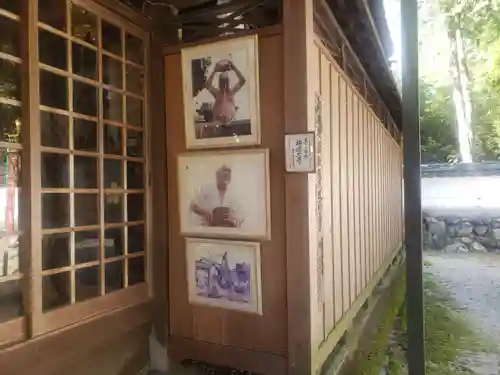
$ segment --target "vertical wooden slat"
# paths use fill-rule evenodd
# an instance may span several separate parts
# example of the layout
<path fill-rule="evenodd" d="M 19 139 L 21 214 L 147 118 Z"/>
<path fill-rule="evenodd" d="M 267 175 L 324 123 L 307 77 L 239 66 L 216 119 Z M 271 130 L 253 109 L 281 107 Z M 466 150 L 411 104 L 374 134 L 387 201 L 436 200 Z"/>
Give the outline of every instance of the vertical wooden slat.
<path fill-rule="evenodd" d="M 332 172 L 332 182 L 331 186 L 332 190 L 333 242 L 333 260 L 334 288 L 335 302 L 334 306 L 335 312 L 335 323 L 341 319 L 344 310 L 343 305 L 343 287 L 342 264 L 342 255 L 343 251 L 342 240 L 341 207 L 341 163 L 340 130 L 341 126 L 340 107 L 341 101 L 339 83 L 339 75 L 335 68 L 331 67 L 331 136 L 332 158 L 331 162 Z"/>
<path fill-rule="evenodd" d="M 351 88 L 348 84 L 347 89 L 347 152 L 348 168 L 347 172 L 348 180 L 348 230 L 349 238 L 348 242 L 349 276 L 349 286 L 350 306 L 354 302 L 355 298 L 355 242 L 354 213 L 354 172 L 353 174 L 354 166 L 353 158 L 354 154 L 353 139 L 353 93 Z"/>
<path fill-rule="evenodd" d="M 376 210 L 376 166 L 376 133 L 374 116 L 373 113 L 370 117 L 370 124 L 369 122 L 371 140 L 370 145 L 371 166 L 370 171 L 371 189 L 371 230 L 370 230 L 372 237 L 371 265 L 370 279 L 374 276 L 377 260 L 377 253 Z"/>
<path fill-rule="evenodd" d="M 382 180 L 382 176 L 383 172 L 382 167 L 382 129 L 379 122 L 378 117 L 376 122 L 377 128 L 377 189 L 378 197 L 377 202 L 378 206 L 377 208 L 378 218 L 377 216 L 378 226 L 377 230 L 379 245 L 379 256 L 377 265 L 376 269 L 378 270 L 382 264 L 383 254 L 383 201 Z"/>
<path fill-rule="evenodd" d="M 341 176 L 340 199 L 341 214 L 340 218 L 341 228 L 341 253 L 343 297 L 343 314 L 347 311 L 350 305 L 349 267 L 349 243 L 348 222 L 349 218 L 348 213 L 348 165 L 347 154 L 348 150 L 347 145 L 347 86 L 343 77 L 339 77 L 340 107 L 340 119 L 339 123 L 340 133 L 339 139 L 340 149 L 340 168 Z"/>
<path fill-rule="evenodd" d="M 42 267 L 41 254 L 41 165 L 40 141 L 39 78 L 38 55 L 38 0 L 24 1 L 22 21 L 23 38 L 22 61 L 23 93 L 29 95 L 23 95 L 22 110 L 22 132 L 24 149 L 23 156 L 25 160 L 22 171 L 22 180 L 24 184 L 26 210 L 29 214 L 25 229 L 26 237 L 25 249 L 30 252 L 29 257 L 30 262 L 27 276 L 29 291 L 25 306 L 29 320 L 31 335 L 36 336 L 44 331 L 42 315 L 42 282 L 41 271 Z"/>
<path fill-rule="evenodd" d="M 353 118 L 352 126 L 353 136 L 353 170 L 352 168 L 353 176 L 353 184 L 352 188 L 353 192 L 353 216 L 351 220 L 354 228 L 354 262 L 355 288 L 355 299 L 359 295 L 361 287 L 360 282 L 360 238 L 362 234 L 359 227 L 359 122 L 359 110 L 360 102 L 357 93 L 353 92 L 353 106 L 352 110 Z"/>
<path fill-rule="evenodd" d="M 357 166 L 356 171 L 357 184 L 356 185 L 357 214 L 358 250 L 358 259 L 357 263 L 358 267 L 357 277 L 358 287 L 357 294 L 360 294 L 364 287 L 362 275 L 363 269 L 363 255 L 364 251 L 363 246 L 363 240 L 364 234 L 362 228 L 362 152 L 362 143 L 361 124 L 362 118 L 361 111 L 364 104 L 360 96 L 358 96 L 357 120 L 356 129 L 357 134 L 356 141 Z"/>
<path fill-rule="evenodd" d="M 167 295 L 168 281 L 168 263 L 167 259 L 168 243 L 167 235 L 169 226 L 166 199 L 167 186 L 166 175 L 167 171 L 166 162 L 166 135 L 165 105 L 164 66 L 161 48 L 163 44 L 159 37 L 153 34 L 151 45 L 148 49 L 149 59 L 149 69 L 145 69 L 147 73 L 146 80 L 148 89 L 146 93 L 147 98 L 154 98 L 156 108 L 148 119 L 149 135 L 154 134 L 154 138 L 150 136 L 150 154 L 155 163 L 150 163 L 152 184 L 151 193 L 148 197 L 148 203 L 150 223 L 156 223 L 148 226 L 152 232 L 151 240 L 148 244 L 149 263 L 152 267 L 152 281 L 154 300 L 154 329 L 159 342 L 164 346 L 169 332 L 169 310 L 165 301 L 169 301 Z M 154 210 L 152 205 L 154 201 Z"/>
<path fill-rule="evenodd" d="M 314 242 L 311 243 L 311 249 L 314 253 L 314 257 L 311 258 L 311 276 L 314 272 L 314 281 L 311 285 L 311 291 L 315 297 L 313 304 L 313 311 L 315 311 L 315 317 L 312 322 L 313 326 L 313 330 L 312 334 L 317 346 L 324 340 L 324 291 L 323 268 L 324 248 L 320 248 L 320 242 L 323 235 L 324 225 L 317 220 L 322 213 L 323 206 L 318 203 L 322 198 L 321 181 L 324 177 L 323 166 L 318 164 L 318 170 L 315 176 L 314 188 L 312 192 L 314 203 L 313 208 L 314 212 L 313 219 L 310 223 L 310 237 Z M 321 84 L 321 51 L 318 45 L 311 40 L 314 57 L 310 71 L 312 77 L 315 93 L 319 95 L 320 103 L 313 103 L 318 106 L 322 107 Z M 317 141 L 321 143 L 321 147 L 323 147 L 323 127 L 320 126 L 317 133 Z M 324 151 L 321 149 L 318 155 L 322 165 L 324 162 Z M 318 125 L 312 124 L 311 131 Z"/>
<path fill-rule="evenodd" d="M 321 93 L 323 100 L 322 116 L 323 124 L 323 208 L 323 218 L 324 228 L 323 232 L 324 238 L 323 264 L 324 278 L 323 282 L 324 294 L 324 319 L 325 338 L 334 325 L 334 299 L 335 289 L 334 284 L 333 257 L 332 228 L 333 224 L 332 217 L 332 169 L 331 165 L 332 161 L 331 110 L 332 105 L 331 90 L 331 65 L 321 48 Z"/>
<path fill-rule="evenodd" d="M 98 88 L 98 100 L 99 104 L 98 111 L 98 145 L 99 159 L 98 178 L 99 200 L 100 250 L 100 266 L 99 270 L 100 284 L 100 294 L 105 295 L 105 223 L 105 206 L 104 183 L 104 160 L 103 155 L 105 151 L 104 148 L 104 125 L 103 121 L 104 115 L 103 107 L 104 99 L 104 94 L 102 86 Z M 102 41 L 102 22 L 99 17 L 97 21 L 98 45 L 98 59 L 97 63 L 99 84 L 103 82 L 103 64 Z M 126 187 L 126 168 L 123 168 L 125 189 Z"/>
<path fill-rule="evenodd" d="M 311 373 L 311 310 L 309 305 L 311 300 L 310 282 L 309 219 L 305 213 L 309 211 L 309 176 L 297 174 L 289 174 L 285 176 L 286 222 L 286 248 L 288 333 L 288 362 L 290 375 Z M 314 98 L 314 93 L 311 89 L 308 74 L 312 58 L 311 43 L 313 39 L 313 0 L 283 0 L 283 12 L 284 68 L 284 120 L 286 133 L 301 133 L 308 130 L 308 123 L 312 120 L 310 103 Z M 301 280 L 295 279 L 294 274 L 302 274 Z M 297 79 L 298 73 L 303 75 L 302 79 Z"/>
<path fill-rule="evenodd" d="M 380 179 L 381 175 L 380 150 L 380 130 L 377 117 L 374 119 L 375 133 L 375 187 L 376 197 L 375 201 L 376 205 L 375 209 L 376 215 L 376 229 L 375 227 L 377 242 L 377 250 L 375 268 L 375 272 L 379 268 L 381 260 L 381 198 Z"/>
<path fill-rule="evenodd" d="M 73 80 L 70 78 L 66 78 L 68 82 L 68 106 L 69 114 L 68 118 L 69 124 L 69 149 L 73 152 L 74 148 L 73 142 L 74 137 L 73 96 Z M 72 41 L 69 39 L 65 39 L 66 47 L 67 70 L 70 75 L 73 73 L 73 66 Z M 75 186 L 74 182 L 75 176 L 74 154 L 71 152 L 69 156 L 69 188 L 73 191 Z M 71 304 L 74 304 L 76 300 L 76 272 L 74 268 L 70 272 L 70 300 Z M 74 227 L 76 218 L 75 205 L 75 195 L 72 191 L 70 194 L 70 205 L 69 209 L 70 213 L 70 227 Z M 71 231 L 70 236 L 70 263 L 73 267 L 75 263 L 75 235 L 74 231 Z M 71 2 L 66 2 L 66 29 L 71 31 Z"/>
<path fill-rule="evenodd" d="M 368 253 L 367 239 L 368 233 L 366 225 L 367 222 L 366 217 L 367 216 L 366 209 L 366 158 L 367 154 L 366 145 L 366 125 L 365 121 L 366 115 L 366 104 L 364 103 L 360 110 L 360 130 L 361 144 L 360 148 L 361 156 L 360 186 L 361 200 L 361 226 L 362 240 L 361 244 L 362 252 L 362 289 L 366 288 L 367 282 L 366 270 L 367 268 L 367 251 Z"/>
<path fill-rule="evenodd" d="M 385 261 L 390 247 L 389 238 L 388 234 L 389 228 L 387 217 L 387 210 L 389 206 L 388 197 L 387 183 L 388 169 L 387 148 L 389 147 L 388 141 L 388 137 L 386 132 L 383 133 L 384 137 L 383 158 L 383 169 L 384 167 L 383 176 L 383 184 L 384 198 L 383 202 L 384 212 L 383 210 L 384 216 L 384 256 L 383 260 Z"/>

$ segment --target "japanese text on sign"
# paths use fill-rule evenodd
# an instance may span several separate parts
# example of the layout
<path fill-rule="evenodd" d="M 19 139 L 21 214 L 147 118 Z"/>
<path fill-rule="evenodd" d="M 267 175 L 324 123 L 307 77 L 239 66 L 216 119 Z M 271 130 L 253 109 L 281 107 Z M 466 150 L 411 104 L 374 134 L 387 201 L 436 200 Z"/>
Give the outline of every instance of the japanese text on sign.
<path fill-rule="evenodd" d="M 314 133 L 306 133 L 304 134 L 292 134 L 286 135 L 286 148 L 287 156 L 286 154 L 287 170 L 289 172 L 314 172 L 315 168 L 314 151 Z"/>

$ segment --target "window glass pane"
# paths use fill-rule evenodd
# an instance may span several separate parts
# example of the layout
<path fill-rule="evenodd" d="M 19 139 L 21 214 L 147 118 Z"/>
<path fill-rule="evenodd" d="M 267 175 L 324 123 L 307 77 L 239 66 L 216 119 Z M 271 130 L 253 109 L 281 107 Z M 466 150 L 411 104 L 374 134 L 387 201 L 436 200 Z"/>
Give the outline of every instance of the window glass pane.
<path fill-rule="evenodd" d="M 97 52 L 81 45 L 76 43 L 72 43 L 72 69 L 74 74 L 85 77 L 90 79 L 97 80 Z"/>
<path fill-rule="evenodd" d="M 44 235 L 42 239 L 42 269 L 44 270 L 55 269 L 70 266 L 70 233 L 58 233 L 56 234 Z"/>
<path fill-rule="evenodd" d="M 126 106 L 127 124 L 130 125 L 141 127 L 143 126 L 143 101 L 139 99 L 131 97 L 132 96 L 127 96 L 126 102 Z"/>
<path fill-rule="evenodd" d="M 12 143 L 20 143 L 21 141 L 20 137 L 21 125 L 21 108 L 17 106 L 13 106 L 6 104 L 0 103 L 0 141 Z"/>
<path fill-rule="evenodd" d="M 6 242 L 12 246 L 13 251 L 16 248 L 17 238 L 13 233 L 19 230 L 19 203 L 21 190 L 20 186 L 21 178 L 21 154 L 19 150 L 10 150 L 0 149 L 0 161 L 2 164 L 0 167 L 0 188 L 4 197 L 3 210 L 0 210 L 1 217 L 4 218 L 0 227 L 0 238 L 4 235 L 9 237 L 14 236 Z"/>
<path fill-rule="evenodd" d="M 97 158 L 92 157 L 74 156 L 74 184 L 75 188 L 80 189 L 97 189 L 98 185 L 98 163 Z"/>
<path fill-rule="evenodd" d="M 127 129 L 127 156 L 136 157 L 143 157 L 143 133 L 132 129 Z"/>
<path fill-rule="evenodd" d="M 0 237 L 1 241 L 0 254 L 0 307 L 0 323 L 13 319 L 23 314 L 22 295 L 21 281 L 13 278 L 20 277 L 19 260 L 19 241 L 18 224 L 20 193 L 20 168 L 21 164 L 19 151 L 0 150 L 0 191 L 3 203 L 0 212 Z M 10 280 L 3 280 L 6 276 Z"/>
<path fill-rule="evenodd" d="M 127 162 L 127 189 L 144 189 L 144 173 L 143 164 L 138 162 Z"/>
<path fill-rule="evenodd" d="M 67 116 L 43 111 L 42 111 L 40 112 L 41 132 L 41 146 L 69 149 L 69 119 Z"/>
<path fill-rule="evenodd" d="M 126 59 L 139 64 L 143 64 L 144 58 L 144 50 L 143 43 L 141 39 L 133 35 L 127 34 L 126 39 Z"/>
<path fill-rule="evenodd" d="M 137 221 L 141 221 L 145 219 L 144 214 L 144 209 L 145 203 L 143 194 L 127 194 L 127 218 L 129 222 Z"/>
<path fill-rule="evenodd" d="M 104 152 L 107 154 L 111 154 L 122 155 L 123 151 L 123 128 L 117 126 L 109 125 L 104 125 Z"/>
<path fill-rule="evenodd" d="M 0 60 L 0 75 L 1 79 L 0 90 L 0 97 L 12 99 L 17 100 L 21 100 L 21 92 L 20 69 L 20 65 L 17 63 L 1 59 Z"/>
<path fill-rule="evenodd" d="M 111 159 L 104 159 L 104 187 L 110 189 L 115 189 L 124 188 L 123 179 L 123 161 L 119 160 Z"/>
<path fill-rule="evenodd" d="M 0 32 L 0 52 L 6 53 L 15 56 L 20 56 L 20 22 L 0 15 L 0 28 L 2 32 Z M 0 4 L 0 8 L 4 8 L 1 6 Z"/>
<path fill-rule="evenodd" d="M 100 295 L 100 283 L 99 266 L 90 267 L 79 269 L 75 271 L 75 300 L 78 302 L 97 297 Z"/>
<path fill-rule="evenodd" d="M 105 246 L 106 244 L 105 253 L 105 257 L 110 258 L 120 256 L 124 254 L 124 228 L 110 228 L 105 230 Z"/>
<path fill-rule="evenodd" d="M 73 141 L 75 150 L 92 151 L 97 151 L 97 124 L 91 121 L 80 119 L 74 118 L 74 126 L 73 133 L 74 138 Z"/>
<path fill-rule="evenodd" d="M 21 6 L 21 1 L 17 0 L 0 0 L 0 8 L 6 10 L 10 12 L 18 15 L 20 14 Z"/>
<path fill-rule="evenodd" d="M 118 122 L 123 123 L 123 110 L 122 112 L 123 104 L 123 95 L 112 91 L 104 90 L 103 98 L 104 100 L 103 106 L 104 108 L 104 117 L 105 119 Z"/>
<path fill-rule="evenodd" d="M 0 323 L 6 322 L 15 318 L 20 317 L 24 314 L 22 299 L 22 286 L 20 278 L 19 280 L 0 281 Z M 4 255 L 5 258 L 11 255 Z"/>
<path fill-rule="evenodd" d="M 145 259 L 142 255 L 141 257 L 132 258 L 128 259 L 128 285 L 131 286 L 140 283 L 145 282 Z"/>
<path fill-rule="evenodd" d="M 68 167 L 69 159 L 68 155 L 63 154 L 47 153 L 43 152 L 41 156 L 41 170 L 42 180 L 42 188 L 69 188 Z"/>
<path fill-rule="evenodd" d="M 98 91 L 97 87 L 90 85 L 74 80 L 73 83 L 73 110 L 78 113 L 96 117 L 98 112 L 97 106 L 98 100 Z"/>
<path fill-rule="evenodd" d="M 98 194 L 74 194 L 75 226 L 83 226 L 98 225 L 99 221 L 98 210 Z"/>
<path fill-rule="evenodd" d="M 134 93 L 138 95 L 143 95 L 144 74 L 143 71 L 133 66 L 127 64 L 126 81 L 127 91 Z"/>
<path fill-rule="evenodd" d="M 50 107 L 66 110 L 68 109 L 68 85 L 67 78 L 41 69 L 40 74 L 40 104 Z"/>
<path fill-rule="evenodd" d="M 66 0 L 38 0 L 39 21 L 46 24 L 58 29 L 66 31 Z"/>
<path fill-rule="evenodd" d="M 96 45 L 98 33 L 97 32 L 97 20 L 95 15 L 82 8 L 72 4 L 71 14 L 72 24 L 71 28 L 72 30 L 72 35 L 88 43 Z"/>
<path fill-rule="evenodd" d="M 122 289 L 124 285 L 124 260 L 116 261 L 115 262 L 107 263 L 105 267 L 105 290 L 106 294 L 108 294 L 118 290 Z"/>
<path fill-rule="evenodd" d="M 65 306 L 66 305 L 70 304 L 71 298 L 70 272 L 64 272 L 52 275 L 47 275 L 42 277 L 42 290 L 43 310 L 44 312 Z"/>
<path fill-rule="evenodd" d="M 69 226 L 69 194 L 45 193 L 42 196 L 42 228 L 44 229 L 61 228 Z"/>
<path fill-rule="evenodd" d="M 145 251 L 145 231 L 143 225 L 135 225 L 131 226 L 128 226 L 128 252 L 129 254 L 141 252 Z"/>
<path fill-rule="evenodd" d="M 105 84 L 114 86 L 122 89 L 123 75 L 123 66 L 122 62 L 116 59 L 107 56 L 103 56 L 103 81 Z"/>
<path fill-rule="evenodd" d="M 67 39 L 61 37 L 55 34 L 45 30 L 39 29 L 39 56 L 40 62 L 63 70 L 67 70 Z"/>
<path fill-rule="evenodd" d="M 122 55 L 122 45 L 121 30 L 115 26 L 108 23 L 102 20 L 102 43 L 103 49 L 121 57 Z"/>
<path fill-rule="evenodd" d="M 123 213 L 123 206 L 124 198 L 123 194 L 105 194 L 105 223 L 119 223 L 124 222 Z"/>
<path fill-rule="evenodd" d="M 75 232 L 75 264 L 80 264 L 92 262 L 100 260 L 100 248 L 99 231 L 86 231 L 84 232 Z"/>

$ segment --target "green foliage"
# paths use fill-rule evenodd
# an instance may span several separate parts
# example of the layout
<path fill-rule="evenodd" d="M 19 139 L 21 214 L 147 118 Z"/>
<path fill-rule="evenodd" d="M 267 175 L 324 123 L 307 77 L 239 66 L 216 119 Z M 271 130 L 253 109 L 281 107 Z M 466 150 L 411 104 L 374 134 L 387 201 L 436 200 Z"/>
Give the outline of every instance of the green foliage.
<path fill-rule="evenodd" d="M 433 86 L 421 81 L 420 88 L 420 112 L 421 134 L 421 141 L 422 163 L 444 163 L 457 161 L 458 157 L 458 146 L 455 133 L 455 121 L 453 105 L 451 101 L 449 92 L 451 88 Z"/>
<path fill-rule="evenodd" d="M 478 161 L 500 159 L 500 0 L 420 0 L 421 19 L 420 24 L 420 57 L 422 69 L 421 117 L 423 162 L 452 162 L 457 160 L 458 149 L 456 133 L 456 124 L 452 102 L 452 88 L 450 78 L 449 36 L 453 36 L 458 28 L 461 32 L 464 43 L 464 52 L 472 104 L 473 158 Z"/>
<path fill-rule="evenodd" d="M 498 347 L 487 338 L 477 333 L 475 327 L 471 325 L 464 313 L 448 290 L 443 286 L 442 282 L 438 280 L 429 272 L 424 272 L 424 281 L 425 324 L 426 366 L 428 375 L 475 375 L 476 373 L 467 362 L 463 361 L 464 357 L 478 353 L 494 353 L 498 351 Z M 399 317 L 399 325 L 395 326 L 396 342 L 391 343 L 388 352 L 389 362 L 387 368 L 387 375 L 400 375 L 407 374 L 406 366 L 405 351 L 407 347 L 406 333 L 407 327 L 406 309 L 403 308 Z M 431 263 L 425 262 L 424 267 L 430 267 Z"/>
<path fill-rule="evenodd" d="M 370 342 L 364 344 L 360 349 L 358 355 L 359 360 L 356 367 L 349 375 L 376 375 L 380 374 L 380 370 L 384 367 L 388 352 L 390 334 L 395 320 L 404 301 L 406 280 L 406 273 L 402 269 L 392 281 L 388 295 L 386 308 L 382 315 L 383 317 L 378 327 L 377 332 Z"/>

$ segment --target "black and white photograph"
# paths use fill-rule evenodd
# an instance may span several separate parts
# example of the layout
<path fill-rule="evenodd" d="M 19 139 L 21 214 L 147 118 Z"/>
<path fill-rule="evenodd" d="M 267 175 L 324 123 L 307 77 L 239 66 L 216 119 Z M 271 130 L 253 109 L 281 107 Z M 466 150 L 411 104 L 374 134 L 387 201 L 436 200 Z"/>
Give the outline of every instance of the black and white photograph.
<path fill-rule="evenodd" d="M 241 38 L 183 49 L 182 60 L 186 143 L 186 148 L 219 147 L 227 147 L 256 144 L 260 143 L 259 103 L 258 90 L 258 69 L 257 36 L 250 36 Z"/>

